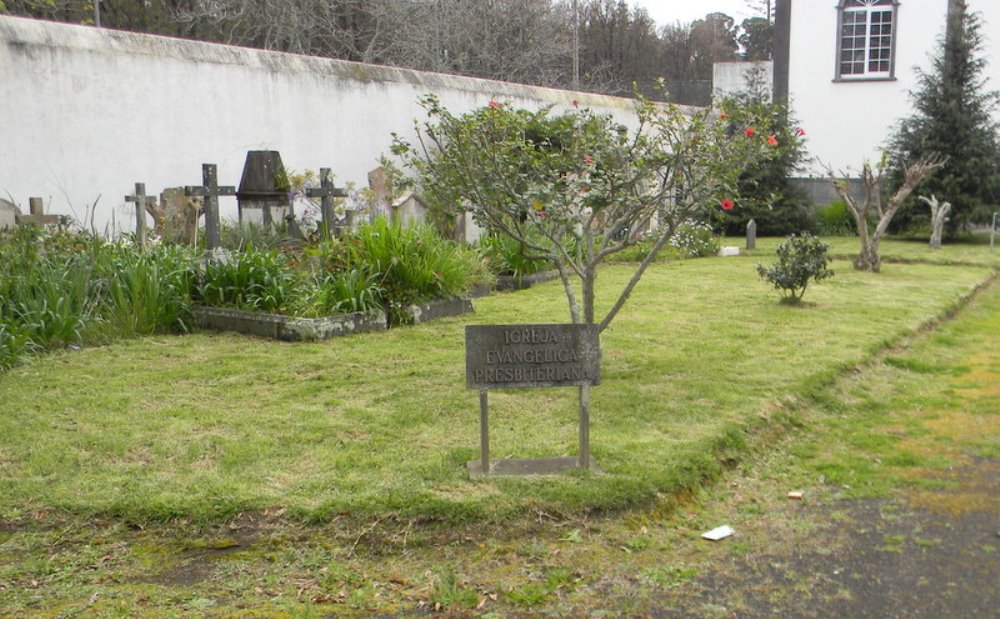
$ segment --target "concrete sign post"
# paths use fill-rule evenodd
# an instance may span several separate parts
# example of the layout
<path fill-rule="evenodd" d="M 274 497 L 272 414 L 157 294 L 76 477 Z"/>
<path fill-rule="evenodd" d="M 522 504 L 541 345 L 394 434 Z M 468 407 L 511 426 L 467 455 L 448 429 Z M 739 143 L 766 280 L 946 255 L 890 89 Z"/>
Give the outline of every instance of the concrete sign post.
<path fill-rule="evenodd" d="M 481 459 L 467 463 L 471 476 L 551 474 L 574 468 L 596 470 L 589 453 L 589 388 L 600 381 L 600 354 L 598 325 L 582 324 L 537 324 L 533 325 L 490 325 L 466 327 L 466 376 L 468 389 L 480 389 Z M 488 389 L 496 388 L 555 387 L 574 386 L 579 387 L 580 403 L 579 453 L 577 458 L 557 458 L 490 461 L 488 411 Z"/>

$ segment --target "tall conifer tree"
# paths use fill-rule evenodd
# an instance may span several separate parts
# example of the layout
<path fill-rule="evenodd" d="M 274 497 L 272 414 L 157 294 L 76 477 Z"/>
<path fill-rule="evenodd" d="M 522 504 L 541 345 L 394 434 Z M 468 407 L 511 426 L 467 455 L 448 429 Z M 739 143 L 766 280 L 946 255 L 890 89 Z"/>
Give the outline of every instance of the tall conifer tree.
<path fill-rule="evenodd" d="M 924 195 L 933 194 L 952 203 L 954 209 L 947 227 L 949 237 L 973 223 L 986 221 L 993 205 L 1000 203 L 1000 142 L 998 138 L 998 124 L 991 116 L 991 111 L 1000 100 L 997 91 L 989 89 L 983 73 L 986 66 L 979 14 L 969 13 L 965 0 L 954 0 L 950 7 L 947 27 L 929 71 L 918 70 L 918 89 L 910 93 L 915 113 L 899 122 L 889 145 L 892 183 L 897 187 L 901 184 L 904 164 L 937 153 L 948 158 L 947 165 L 924 182 L 919 193 Z M 929 214 L 914 196 L 895 222 L 899 228 L 908 228 L 927 219 Z"/>

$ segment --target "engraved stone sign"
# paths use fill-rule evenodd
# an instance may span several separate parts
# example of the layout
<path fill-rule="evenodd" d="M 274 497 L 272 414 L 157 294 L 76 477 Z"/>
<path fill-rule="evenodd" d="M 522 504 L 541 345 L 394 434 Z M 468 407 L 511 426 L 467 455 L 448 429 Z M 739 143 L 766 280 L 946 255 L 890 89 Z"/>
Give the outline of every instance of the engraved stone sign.
<path fill-rule="evenodd" d="M 594 385 L 599 383 L 599 365 L 600 355 L 597 326 L 580 324 L 542 324 L 538 325 L 491 325 L 466 327 L 466 371 L 468 388 L 545 387 Z"/>
<path fill-rule="evenodd" d="M 589 454 L 589 387 L 600 382 L 599 326 L 591 324 L 524 324 L 518 325 L 487 325 L 466 327 L 466 373 L 468 389 L 480 389 L 481 458 L 477 461 L 468 462 L 470 476 L 554 474 L 576 467 L 599 473 Z M 568 457 L 494 461 L 490 459 L 488 392 L 489 388 L 535 387 L 554 387 L 577 386 L 580 392 L 580 447 L 578 457 Z"/>

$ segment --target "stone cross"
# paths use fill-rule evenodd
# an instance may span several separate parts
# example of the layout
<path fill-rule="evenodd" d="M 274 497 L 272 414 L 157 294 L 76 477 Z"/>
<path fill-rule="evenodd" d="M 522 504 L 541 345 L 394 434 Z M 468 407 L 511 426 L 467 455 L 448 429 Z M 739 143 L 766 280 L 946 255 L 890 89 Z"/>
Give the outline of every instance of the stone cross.
<path fill-rule="evenodd" d="M 347 193 L 344 189 L 334 187 L 332 172 L 330 168 L 320 168 L 320 187 L 316 188 L 307 188 L 306 195 L 311 198 L 321 197 L 322 234 L 323 238 L 328 238 L 333 233 L 334 225 L 333 197 L 347 197 Z"/>
<path fill-rule="evenodd" d="M 15 218 L 18 224 L 23 225 L 34 224 L 43 226 L 57 224 L 61 223 L 61 216 L 55 215 L 44 215 L 44 202 L 42 198 L 32 196 L 29 200 L 29 215 L 16 215 Z"/>
<path fill-rule="evenodd" d="M 145 249 L 147 245 L 146 210 L 148 206 L 155 206 L 157 202 L 156 196 L 145 196 L 145 184 L 136 182 L 134 195 L 125 195 L 125 201 L 135 203 L 136 217 L 136 242 L 140 248 Z"/>
<path fill-rule="evenodd" d="M 755 249 L 757 232 L 757 227 L 756 222 L 752 219 L 750 219 L 747 225 L 746 240 L 746 249 L 750 250 Z"/>
<path fill-rule="evenodd" d="M 221 245 L 218 196 L 232 196 L 236 194 L 236 188 L 232 186 L 218 186 L 216 164 L 203 164 L 203 186 L 185 186 L 185 195 L 203 197 L 206 222 L 206 244 L 209 251 L 215 250 Z"/>

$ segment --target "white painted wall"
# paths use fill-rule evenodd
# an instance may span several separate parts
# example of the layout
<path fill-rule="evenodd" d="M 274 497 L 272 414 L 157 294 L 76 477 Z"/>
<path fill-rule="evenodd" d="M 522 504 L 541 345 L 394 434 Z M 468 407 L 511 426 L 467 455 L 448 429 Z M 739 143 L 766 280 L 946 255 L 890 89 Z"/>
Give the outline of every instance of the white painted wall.
<path fill-rule="evenodd" d="M 718 95 L 723 96 L 731 95 L 746 90 L 748 78 L 755 72 L 760 72 L 760 77 L 763 83 L 769 85 L 773 83 L 773 61 L 758 61 L 756 62 L 736 62 L 714 63 L 713 68 L 713 92 Z"/>
<path fill-rule="evenodd" d="M 929 55 L 935 51 L 938 39 L 944 32 L 948 0 L 905 0 L 898 6 L 895 81 L 834 81 L 836 67 L 837 17 L 836 1 L 792 0 L 789 82 L 790 103 L 801 124 L 808 133 L 807 147 L 815 160 L 811 172 L 822 176 L 825 164 L 836 170 L 859 169 L 864 160 L 879 161 L 881 150 L 898 120 L 913 113 L 908 93 L 916 87 L 915 66 L 930 70 Z M 970 10 L 981 11 L 989 58 L 989 89 L 1000 89 L 1000 4 L 995 0 L 969 0 Z"/>
<path fill-rule="evenodd" d="M 422 95 L 434 92 L 451 112 L 464 112 L 494 99 L 533 109 L 548 104 L 567 109 L 574 100 L 634 127 L 633 103 L 626 99 L 414 71 L 0 16 L 0 195 L 26 206 L 29 196 L 43 196 L 49 213 L 73 215 L 80 221 L 91 215 L 97 231 L 133 230 L 134 206 L 123 201 L 136 182 L 145 182 L 148 194 L 157 194 L 166 186 L 201 185 L 201 163 L 218 163 L 220 184 L 238 185 L 248 149 L 280 150 L 285 166 L 294 171 L 332 167 L 338 187 L 349 181 L 367 187 L 367 173 L 389 149 L 392 131 L 412 136 L 413 119 L 424 116 L 416 101 Z M 236 219 L 236 198 L 220 199 L 222 218 Z"/>

